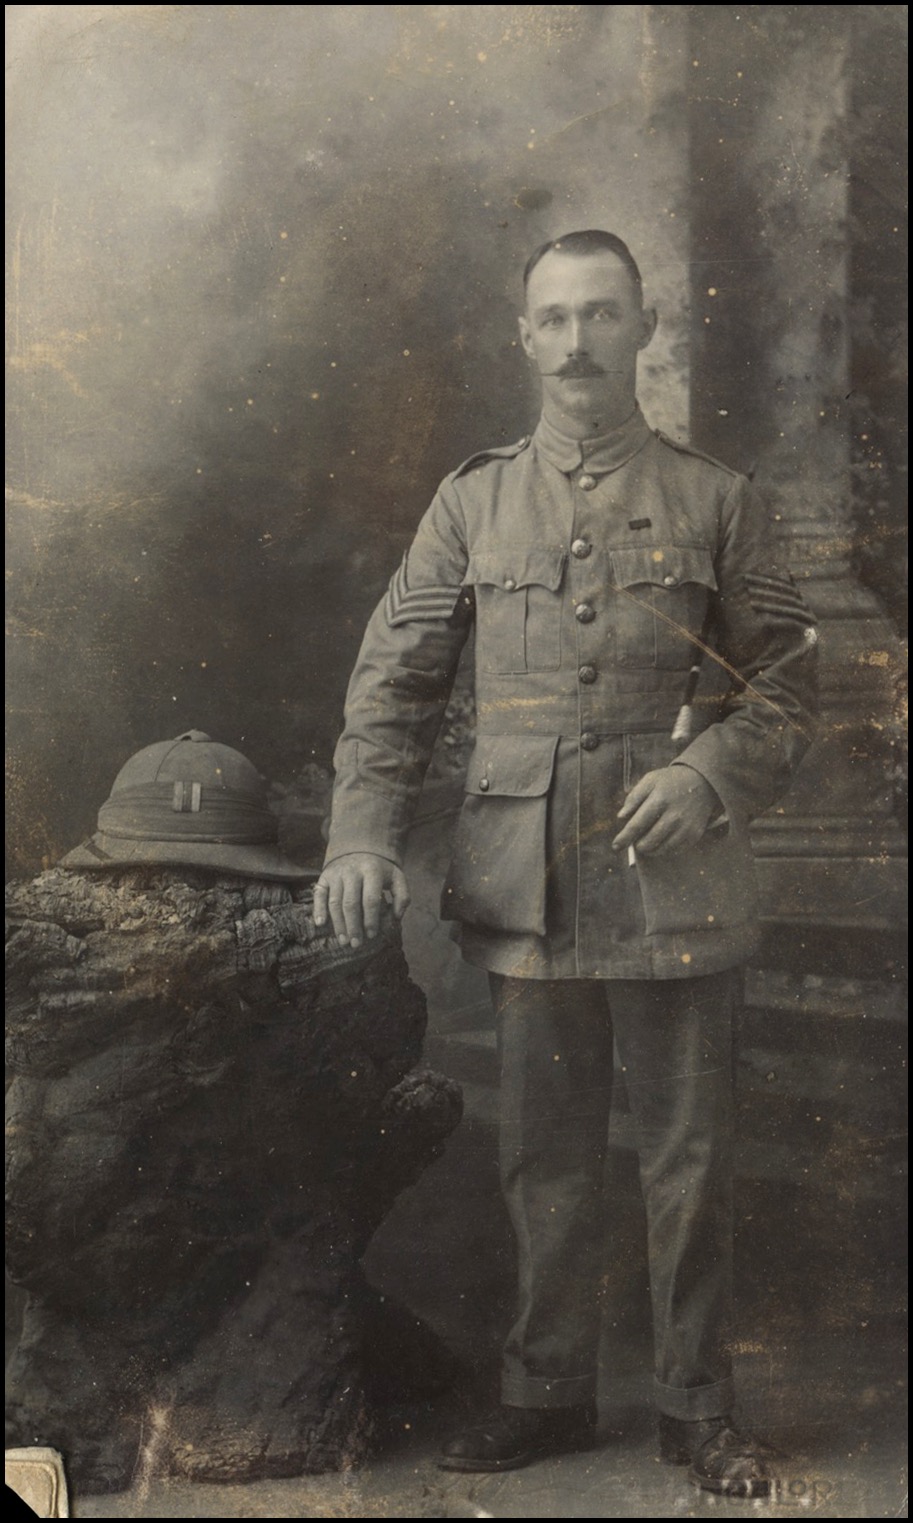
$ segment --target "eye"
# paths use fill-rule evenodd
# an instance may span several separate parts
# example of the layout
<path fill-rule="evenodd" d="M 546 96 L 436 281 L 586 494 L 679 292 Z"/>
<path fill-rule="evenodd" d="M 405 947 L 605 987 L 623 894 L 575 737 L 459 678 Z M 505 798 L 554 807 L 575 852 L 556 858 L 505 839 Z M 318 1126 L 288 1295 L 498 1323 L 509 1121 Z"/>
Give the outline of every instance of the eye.
<path fill-rule="evenodd" d="M 559 314 L 551 314 L 540 321 L 540 327 L 556 327 L 561 325 L 564 320 Z"/>

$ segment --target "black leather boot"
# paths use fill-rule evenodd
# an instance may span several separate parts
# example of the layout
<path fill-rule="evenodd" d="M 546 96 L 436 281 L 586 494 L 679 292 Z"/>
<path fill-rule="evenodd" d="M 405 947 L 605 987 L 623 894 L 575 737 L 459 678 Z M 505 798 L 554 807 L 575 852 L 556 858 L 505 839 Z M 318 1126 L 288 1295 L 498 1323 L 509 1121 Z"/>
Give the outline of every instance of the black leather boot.
<path fill-rule="evenodd" d="M 705 1490 L 736 1498 L 756 1498 L 769 1496 L 771 1478 L 767 1462 L 774 1457 L 774 1450 L 756 1439 L 738 1431 L 732 1418 L 727 1415 L 705 1420 L 687 1421 L 659 1414 L 660 1455 L 663 1461 L 675 1465 L 688 1465 L 690 1481 Z"/>
<path fill-rule="evenodd" d="M 595 1403 L 562 1408 L 526 1408 L 502 1405 L 488 1417 L 464 1429 L 445 1444 L 438 1462 L 442 1469 L 494 1472 L 520 1468 L 549 1455 L 587 1449 L 594 1445 L 597 1420 Z"/>

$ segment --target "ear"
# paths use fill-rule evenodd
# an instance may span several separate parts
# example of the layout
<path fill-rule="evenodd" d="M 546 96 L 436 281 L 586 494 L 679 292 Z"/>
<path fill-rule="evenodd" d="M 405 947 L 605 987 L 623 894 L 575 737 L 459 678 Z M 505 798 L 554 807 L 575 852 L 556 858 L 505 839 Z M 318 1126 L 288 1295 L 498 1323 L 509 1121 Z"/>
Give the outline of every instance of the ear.
<path fill-rule="evenodd" d="M 535 359 L 533 342 L 528 321 L 525 316 L 520 315 L 518 319 L 518 324 L 522 346 L 528 358 Z"/>
<path fill-rule="evenodd" d="M 640 349 L 646 348 L 654 336 L 657 325 L 657 312 L 655 308 L 648 308 L 643 311 L 642 317 L 643 323 L 642 335 L 638 343 Z"/>

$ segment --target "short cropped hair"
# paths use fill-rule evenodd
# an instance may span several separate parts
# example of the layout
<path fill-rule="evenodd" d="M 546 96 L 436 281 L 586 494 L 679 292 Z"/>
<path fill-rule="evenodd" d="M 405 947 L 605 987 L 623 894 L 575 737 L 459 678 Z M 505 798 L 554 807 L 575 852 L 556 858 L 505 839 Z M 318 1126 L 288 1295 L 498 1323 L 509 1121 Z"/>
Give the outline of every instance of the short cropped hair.
<path fill-rule="evenodd" d="M 549 241 L 537 248 L 529 258 L 523 272 L 523 287 L 526 292 L 531 274 L 543 257 L 553 251 L 582 256 L 590 255 L 605 251 L 614 254 L 628 271 L 641 298 L 643 293 L 642 278 L 636 261 L 625 243 L 616 235 L 600 229 L 585 229 L 571 232 Z"/>

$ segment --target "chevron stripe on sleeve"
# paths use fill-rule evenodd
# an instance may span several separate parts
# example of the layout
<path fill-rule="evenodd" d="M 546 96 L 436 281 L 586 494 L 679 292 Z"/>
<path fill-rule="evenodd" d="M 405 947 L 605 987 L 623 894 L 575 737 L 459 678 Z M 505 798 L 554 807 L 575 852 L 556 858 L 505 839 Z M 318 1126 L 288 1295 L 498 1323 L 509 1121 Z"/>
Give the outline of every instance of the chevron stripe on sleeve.
<path fill-rule="evenodd" d="M 462 591 L 462 586 L 424 586 L 410 587 L 408 577 L 408 556 L 405 556 L 400 566 L 392 578 L 385 599 L 385 615 L 389 627 L 395 627 L 411 621 L 431 619 L 450 619 L 456 610 Z"/>
<path fill-rule="evenodd" d="M 818 621 L 799 593 L 790 575 L 767 575 L 746 573 L 744 579 L 746 590 L 753 609 L 756 613 L 767 616 L 792 618 L 806 626 L 813 625 Z"/>

